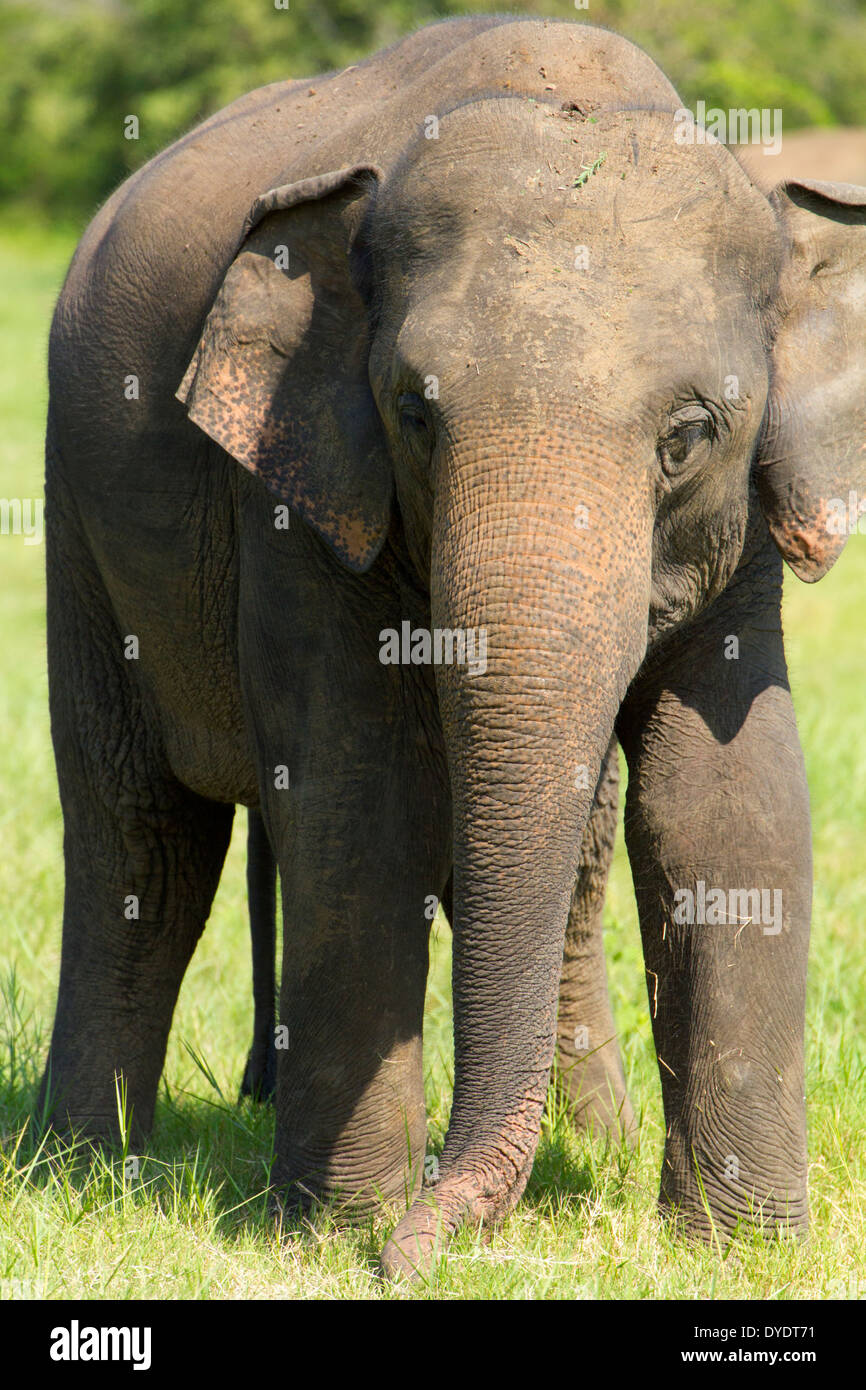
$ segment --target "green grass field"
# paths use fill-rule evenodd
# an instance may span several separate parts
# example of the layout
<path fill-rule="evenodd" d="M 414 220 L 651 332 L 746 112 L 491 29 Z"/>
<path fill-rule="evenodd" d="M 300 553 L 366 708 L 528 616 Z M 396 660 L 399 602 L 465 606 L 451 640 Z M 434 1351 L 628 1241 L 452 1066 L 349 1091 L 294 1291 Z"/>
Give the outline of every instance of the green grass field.
<path fill-rule="evenodd" d="M 813 589 L 790 580 L 787 591 L 788 650 L 813 800 L 816 887 L 807 1030 L 807 1070 L 812 1236 L 808 1246 L 751 1239 L 720 1247 L 691 1248 L 672 1240 L 654 1211 L 664 1127 L 634 902 L 624 847 L 618 846 L 606 917 L 611 990 L 641 1136 L 635 1153 L 623 1154 L 575 1137 L 554 1103 L 549 1109 L 530 1187 L 515 1214 L 494 1234 L 460 1233 L 432 1282 L 416 1294 L 382 1287 L 376 1276 L 376 1255 L 388 1232 L 389 1216 L 357 1230 L 340 1229 L 327 1212 L 279 1236 L 265 1209 L 273 1124 L 271 1112 L 235 1102 L 251 1026 L 251 986 L 243 877 L 245 818 L 241 815 L 210 922 L 185 980 L 175 1017 L 153 1139 L 134 1176 L 124 1176 L 124 1156 L 75 1162 L 61 1151 L 38 1150 L 27 1131 L 27 1118 L 47 1046 L 58 979 L 62 890 L 62 829 L 49 735 L 44 640 L 44 547 L 0 534 L 0 728 L 0 985 L 0 1297 L 137 1298 L 431 1297 L 448 1298 L 866 1298 L 866 1131 L 864 923 L 866 916 L 866 741 L 863 736 L 865 539 L 854 538 L 835 572 Z M 75 240 L 69 233 L 9 218 L 0 225 L 0 410 L 0 497 L 41 497 L 46 338 L 52 305 Z M 447 924 L 437 921 L 424 1036 L 431 1152 L 439 1151 L 446 1127 L 451 1090 L 450 939 Z"/>

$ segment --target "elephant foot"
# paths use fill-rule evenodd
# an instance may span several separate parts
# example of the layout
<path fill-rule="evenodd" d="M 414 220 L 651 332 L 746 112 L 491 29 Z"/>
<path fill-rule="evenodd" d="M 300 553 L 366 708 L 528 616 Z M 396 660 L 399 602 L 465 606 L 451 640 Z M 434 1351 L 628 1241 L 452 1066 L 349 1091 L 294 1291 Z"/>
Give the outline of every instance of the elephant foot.
<path fill-rule="evenodd" d="M 116 1114 L 112 1116 L 109 1112 L 79 1110 L 71 1111 L 59 1108 L 46 1114 L 37 1107 L 34 1113 L 35 1131 L 40 1137 L 49 1136 L 60 1143 L 74 1145 L 82 1151 L 87 1150 L 108 1154 L 122 1148 L 124 1140 Z M 149 1137 L 137 1126 L 130 1124 L 127 1134 L 127 1144 L 131 1152 L 141 1151 Z"/>
<path fill-rule="evenodd" d="M 569 1108 L 572 1123 L 579 1134 L 588 1134 L 597 1139 L 609 1138 L 617 1147 L 624 1142 L 631 1148 L 636 1140 L 638 1128 L 633 1109 L 625 1087 L 617 1056 L 609 1067 L 601 1056 L 595 1055 L 571 1065 L 567 1071 L 560 1066 L 560 1088 Z"/>
<path fill-rule="evenodd" d="M 779 1202 L 772 1194 L 764 1200 L 746 1195 L 738 1206 L 723 1204 L 711 1198 L 697 1207 L 692 1200 L 674 1199 L 663 1188 L 658 1199 L 659 1213 L 680 1238 L 695 1244 L 713 1245 L 722 1239 L 727 1243 L 735 1237 L 759 1232 L 775 1240 L 781 1235 L 799 1241 L 807 1241 L 809 1233 L 808 1205 L 803 1201 Z"/>
<path fill-rule="evenodd" d="M 731 1144 L 721 1146 L 721 1158 L 703 1149 L 697 1152 L 693 1147 L 688 1163 L 677 1147 L 676 1159 L 668 1152 L 663 1166 L 658 1203 L 660 1214 L 687 1239 L 709 1243 L 743 1234 L 762 1232 L 775 1239 L 781 1234 L 805 1240 L 809 1227 L 809 1208 L 805 1169 L 805 1151 L 800 1154 L 797 1168 L 774 1179 L 759 1174 L 756 1167 L 738 1159 Z"/>
<path fill-rule="evenodd" d="M 320 1209 L 327 1209 L 334 1220 L 349 1226 L 363 1224 L 399 1209 L 405 1210 L 421 1187 L 422 1174 L 417 1165 L 410 1165 L 399 1152 L 390 1154 L 390 1159 L 365 1170 L 363 1175 L 346 1166 L 338 1171 L 333 1163 L 311 1160 L 304 1162 L 298 1156 L 275 1165 L 268 1201 L 270 1214 L 289 1222 L 297 1221 Z"/>
<path fill-rule="evenodd" d="M 253 1045 L 249 1053 L 240 1088 L 239 1099 L 248 1097 L 259 1103 L 274 1103 L 276 1080 L 276 1051 L 271 1043 L 264 1046 Z"/>
<path fill-rule="evenodd" d="M 64 1142 L 71 1140 L 96 1150 L 111 1151 L 126 1146 L 130 1153 L 140 1152 L 148 1142 L 153 1125 L 155 1095 L 141 1096 L 137 1104 L 129 1084 L 124 1077 L 114 1076 L 102 1084 L 69 1074 L 68 1070 L 49 1064 L 43 1077 L 33 1112 L 33 1123 L 40 1134 L 52 1134 Z"/>
<path fill-rule="evenodd" d="M 606 1075 L 594 1083 L 592 1077 L 587 1077 L 577 1095 L 567 1093 L 574 1128 L 580 1134 L 587 1134 L 598 1140 L 610 1139 L 611 1143 L 617 1147 L 624 1143 L 629 1148 L 633 1148 L 637 1138 L 638 1126 L 631 1103 L 627 1094 L 615 1085 L 615 1078 Z"/>

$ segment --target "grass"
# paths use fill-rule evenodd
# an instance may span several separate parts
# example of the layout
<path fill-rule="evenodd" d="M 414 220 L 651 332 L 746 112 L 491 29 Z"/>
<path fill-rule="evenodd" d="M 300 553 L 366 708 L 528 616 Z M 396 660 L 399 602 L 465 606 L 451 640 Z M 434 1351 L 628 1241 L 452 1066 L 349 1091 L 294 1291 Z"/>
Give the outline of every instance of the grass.
<path fill-rule="evenodd" d="M 211 920 L 184 982 L 175 1017 L 152 1143 L 144 1155 L 91 1156 L 67 1145 L 37 1146 L 26 1124 L 46 1049 L 58 979 L 62 885 L 62 830 L 49 737 L 44 646 L 43 549 L 0 535 L 0 728 L 0 923 L 0 1297 L 173 1298 L 395 1297 L 484 1298 L 793 1298 L 866 1296 L 866 1204 L 864 1044 L 866 989 L 862 925 L 866 916 L 866 746 L 861 725 L 866 542 L 854 537 L 838 567 L 815 589 L 790 581 L 785 599 L 789 654 L 813 798 L 816 888 L 807 1031 L 807 1083 L 813 1236 L 808 1247 L 750 1237 L 722 1247 L 691 1248 L 674 1240 L 654 1211 L 664 1128 L 633 896 L 623 845 L 618 846 L 605 918 L 611 989 L 640 1134 L 633 1155 L 576 1137 L 555 1100 L 550 1103 L 529 1191 L 511 1218 L 495 1234 L 461 1231 L 429 1287 L 411 1295 L 379 1284 L 375 1257 L 388 1232 L 388 1217 L 348 1231 L 327 1211 L 279 1233 L 267 1213 L 266 1197 L 274 1121 L 270 1111 L 235 1103 L 251 1026 L 251 987 L 244 890 L 244 817 L 238 823 Z M 0 453 L 0 497 L 40 497 L 46 337 L 52 304 L 75 240 L 71 233 L 20 218 L 0 223 L 0 407 L 4 424 Z M 425 1061 L 431 1153 L 440 1149 L 447 1122 L 452 1077 L 448 927 L 436 920 L 425 1026 Z"/>

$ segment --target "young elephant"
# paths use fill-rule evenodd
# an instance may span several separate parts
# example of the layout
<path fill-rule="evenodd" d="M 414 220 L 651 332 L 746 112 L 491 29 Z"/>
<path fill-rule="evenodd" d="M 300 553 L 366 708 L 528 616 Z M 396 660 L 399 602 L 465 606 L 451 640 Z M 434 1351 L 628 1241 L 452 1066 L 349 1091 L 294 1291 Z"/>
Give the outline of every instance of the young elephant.
<path fill-rule="evenodd" d="M 411 1198 L 381 1258 L 389 1274 L 422 1268 L 462 1220 L 495 1220 L 515 1206 L 530 1173 L 557 1033 L 566 1070 L 588 1049 L 595 1072 L 585 1120 L 629 1120 L 605 990 L 599 918 L 615 794 L 614 733 L 630 763 L 627 837 L 639 905 L 667 1128 L 661 1199 L 697 1231 L 758 1219 L 803 1231 L 807 1225 L 803 1020 L 811 884 L 808 798 L 780 631 L 781 555 L 809 581 L 828 569 L 844 539 L 828 526 L 851 489 L 863 486 L 862 330 L 866 192 L 817 184 L 788 185 L 766 200 L 723 146 L 679 143 L 678 97 L 648 57 L 617 35 L 578 24 L 479 16 L 430 27 L 346 72 L 254 92 L 192 131 L 118 189 L 85 234 L 60 297 L 51 334 L 47 474 L 49 652 L 52 728 L 65 821 L 66 896 L 60 990 L 45 1086 L 56 1122 L 116 1133 L 115 1075 L 122 1074 L 138 1137 L 149 1129 L 177 990 L 211 907 L 236 803 L 259 807 L 279 866 L 285 926 L 276 1097 L 276 1185 L 293 1201 L 338 1196 L 352 1212 Z M 431 898 L 441 898 L 453 869 L 455 1088 L 438 1183 L 420 1192 L 425 1146 L 421 1040 Z"/>

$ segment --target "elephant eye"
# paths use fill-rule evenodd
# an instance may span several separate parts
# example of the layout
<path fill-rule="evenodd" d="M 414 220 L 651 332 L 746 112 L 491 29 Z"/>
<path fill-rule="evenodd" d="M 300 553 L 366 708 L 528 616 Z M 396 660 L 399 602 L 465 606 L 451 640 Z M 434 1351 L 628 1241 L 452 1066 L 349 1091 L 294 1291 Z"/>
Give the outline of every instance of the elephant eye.
<path fill-rule="evenodd" d="M 668 432 L 660 439 L 657 450 L 659 461 L 664 471 L 669 474 L 685 463 L 694 450 L 702 441 L 714 438 L 716 433 L 715 419 L 705 407 L 691 406 L 674 413 L 670 419 Z"/>
<path fill-rule="evenodd" d="M 426 406 L 421 397 L 416 393 L 402 393 L 398 399 L 397 406 L 400 423 L 405 434 L 411 439 L 418 441 L 432 439 L 432 431 Z"/>

